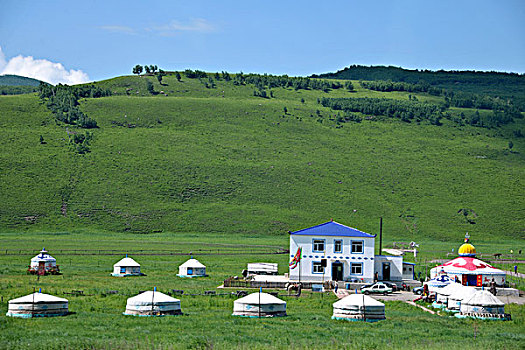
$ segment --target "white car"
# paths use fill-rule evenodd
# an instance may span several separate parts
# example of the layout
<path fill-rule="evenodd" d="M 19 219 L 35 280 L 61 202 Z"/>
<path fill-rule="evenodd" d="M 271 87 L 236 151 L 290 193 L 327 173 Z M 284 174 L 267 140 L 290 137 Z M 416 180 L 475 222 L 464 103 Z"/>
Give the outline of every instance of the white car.
<path fill-rule="evenodd" d="M 387 294 L 392 293 L 392 288 L 388 287 L 387 285 L 380 282 L 378 282 L 371 286 L 366 288 L 363 288 L 361 291 L 362 293 L 367 295 L 370 294 L 382 294 L 386 295 Z"/>

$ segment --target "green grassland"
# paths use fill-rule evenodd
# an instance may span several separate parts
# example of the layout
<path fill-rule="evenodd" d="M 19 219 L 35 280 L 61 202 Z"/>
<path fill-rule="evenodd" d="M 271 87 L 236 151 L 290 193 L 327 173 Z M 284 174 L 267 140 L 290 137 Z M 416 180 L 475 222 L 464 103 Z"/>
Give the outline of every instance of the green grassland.
<path fill-rule="evenodd" d="M 121 77 L 98 83 L 115 91 L 115 96 L 81 101 L 82 110 L 97 121 L 100 128 L 95 130 L 90 153 L 78 156 L 68 145 L 68 134 L 82 131 L 71 126 L 58 125 L 35 95 L 0 97 L 2 147 L 0 170 L 2 199 L 0 226 L 7 231 L 61 230 L 79 228 L 120 232 L 150 233 L 156 230 L 172 232 L 218 232 L 228 234 L 248 233 L 262 235 L 283 233 L 333 219 L 377 234 L 379 216 L 384 216 L 385 234 L 400 240 L 420 240 L 426 237 L 455 242 L 468 230 L 476 241 L 523 239 L 525 217 L 523 191 L 523 139 L 511 137 L 508 128 L 484 129 L 467 126 L 455 127 L 447 121 L 440 127 L 424 123 L 404 123 L 397 120 L 368 120 L 337 125 L 336 112 L 317 104 L 317 97 L 378 97 L 408 99 L 408 93 L 382 93 L 358 88 L 352 93 L 339 89 L 326 92 L 273 88 L 274 98 L 266 99 L 253 96 L 253 88 L 218 80 L 216 89 L 206 89 L 198 79 L 183 78 L 182 83 L 168 75 L 161 86 L 153 77 Z M 146 90 L 146 80 L 153 82 L 155 90 L 167 93 L 151 96 Z M 474 225 L 457 211 L 463 208 L 472 209 Z M 421 94 L 419 100 L 438 98 Z M 508 140 L 514 141 L 512 151 L 508 146 Z M 126 88 L 132 88 L 131 96 L 126 95 Z M 47 143 L 39 144 L 40 134 Z"/>
<path fill-rule="evenodd" d="M 19 349 L 31 347 L 37 349 L 62 348 L 128 349 L 163 348 L 183 349 L 208 348 L 220 349 L 233 348 L 339 348 L 366 349 L 420 347 L 432 349 L 451 348 L 462 342 L 462 348 L 519 348 L 524 341 L 524 307 L 512 304 L 506 306 L 506 312 L 513 314 L 511 322 L 463 320 L 442 316 L 435 316 L 400 302 L 386 302 L 387 320 L 372 324 L 331 320 L 332 304 L 336 299 L 333 294 L 312 294 L 306 291 L 301 298 L 287 297 L 284 291 L 279 291 L 281 298 L 287 301 L 288 317 L 273 319 L 245 319 L 231 316 L 235 296 L 225 294 L 232 291 L 216 289 L 224 278 L 242 272 L 247 262 L 266 261 L 278 262 L 282 274 L 287 264 L 287 254 L 275 255 L 260 254 L 265 246 L 281 245 L 284 240 L 275 236 L 263 237 L 155 233 L 141 236 L 119 233 L 108 236 L 103 233 L 63 233 L 1 234 L 0 239 L 11 249 L 34 249 L 44 244 L 54 247 L 63 275 L 38 278 L 24 273 L 32 254 L 5 255 L 0 251 L 0 294 L 4 300 L 0 304 L 0 348 Z M 7 310 L 7 300 L 32 292 L 33 288 L 42 288 L 42 292 L 68 298 L 72 314 L 66 317 L 25 319 L 15 319 L 3 316 Z M 160 291 L 167 292 L 172 289 L 184 289 L 184 295 L 180 296 L 183 316 L 152 318 L 122 316 L 127 298 L 155 286 Z M 188 255 L 131 255 L 142 265 L 143 277 L 121 278 L 111 277 L 112 265 L 123 256 L 117 253 L 140 249 L 151 251 L 179 249 L 184 252 L 192 251 L 207 267 L 209 277 L 197 279 L 176 278 L 177 267 L 187 259 Z M 243 249 L 234 255 L 208 255 L 216 251 L 227 254 L 229 244 L 243 245 Z M 86 256 L 58 252 L 67 249 L 86 249 Z M 72 290 L 83 290 L 86 296 L 63 295 Z M 215 290 L 226 295 L 207 296 L 203 295 L 206 290 Z M 114 250 L 116 255 L 97 255 L 98 250 Z M 108 295 L 109 290 L 117 290 L 120 294 Z"/>
<path fill-rule="evenodd" d="M 525 242 L 524 140 L 511 132 L 525 127 L 524 119 L 496 129 L 459 126 L 445 119 L 440 127 L 424 121 L 408 123 L 397 120 L 363 115 L 363 122 L 337 122 L 338 113 L 317 103 L 321 97 L 373 97 L 408 100 L 409 93 L 366 91 L 354 80 L 355 93 L 339 89 L 327 91 L 272 88 L 272 99 L 254 97 L 254 86 L 216 80 L 216 88 L 206 88 L 203 81 L 167 75 L 161 86 L 154 77 L 119 77 L 95 84 L 112 90 L 114 96 L 81 100 L 81 110 L 99 123 L 87 154 L 80 155 L 70 146 L 69 137 L 84 130 L 57 122 L 36 94 L 0 96 L 0 274 L 1 314 L 5 314 L 8 299 L 30 293 L 35 286 L 55 295 L 78 288 L 90 296 L 69 298 L 72 315 L 63 318 L 19 320 L 0 315 L 0 348 L 235 348 L 405 348 L 410 347 L 451 348 L 460 342 L 466 348 L 518 348 L 523 345 L 524 313 L 522 306 L 511 305 L 512 322 L 481 322 L 435 317 L 404 304 L 387 303 L 387 320 L 376 325 L 330 321 L 333 296 L 306 293 L 305 298 L 287 298 L 289 318 L 272 320 L 238 319 L 231 316 L 233 296 L 181 296 L 184 317 L 138 318 L 121 316 L 127 297 L 155 286 L 160 290 L 183 289 L 188 295 L 214 289 L 228 276 L 240 274 L 247 262 L 270 261 L 279 263 L 280 273 L 287 272 L 288 255 L 263 253 L 288 247 L 288 229 L 293 231 L 333 219 L 373 234 L 379 231 L 379 216 L 384 218 L 385 247 L 396 241 L 420 242 L 419 263 L 445 257 L 458 247 L 467 230 L 480 254 L 519 252 Z M 211 277 L 199 280 L 176 279 L 177 267 L 188 255 L 145 255 L 139 251 L 176 250 L 195 254 L 207 266 Z M 39 279 L 24 274 L 30 258 L 45 245 L 59 260 L 65 275 Z M 128 279 L 110 278 L 111 266 L 127 252 L 134 253 L 148 276 Z M 442 97 L 410 93 L 421 102 L 442 103 Z M 449 114 L 475 113 L 469 109 L 449 108 Z M 84 255 L 52 252 L 66 250 L 90 250 Z M 116 255 L 96 254 L 96 250 L 113 250 Z M 119 290 L 119 295 L 102 296 L 106 290 Z M 155 94 L 147 92 L 147 81 L 153 83 Z M 229 255 L 211 255 L 216 250 Z M 415 271 L 425 271 L 423 263 Z"/>

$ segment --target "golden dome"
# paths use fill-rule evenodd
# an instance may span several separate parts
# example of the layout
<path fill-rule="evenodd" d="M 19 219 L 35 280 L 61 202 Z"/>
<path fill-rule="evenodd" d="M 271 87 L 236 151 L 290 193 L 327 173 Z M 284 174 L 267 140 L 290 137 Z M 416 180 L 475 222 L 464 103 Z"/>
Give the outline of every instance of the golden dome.
<path fill-rule="evenodd" d="M 476 251 L 475 247 L 471 244 L 470 243 L 466 243 L 461 246 L 460 247 L 458 251 L 459 256 L 475 256 L 476 252 Z"/>

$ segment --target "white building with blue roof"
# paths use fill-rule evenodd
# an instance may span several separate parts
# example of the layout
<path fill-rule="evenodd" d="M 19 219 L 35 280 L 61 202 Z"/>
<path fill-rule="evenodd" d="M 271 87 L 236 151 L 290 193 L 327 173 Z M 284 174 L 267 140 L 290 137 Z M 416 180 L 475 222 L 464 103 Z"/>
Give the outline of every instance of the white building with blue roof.
<path fill-rule="evenodd" d="M 375 240 L 376 236 L 336 222 L 332 221 L 290 233 L 290 255 L 291 259 L 289 277 L 290 281 L 305 281 L 318 282 L 331 280 L 336 281 L 367 282 L 373 282 L 375 270 L 374 262 L 375 258 Z M 300 260 L 297 258 L 300 252 Z"/>

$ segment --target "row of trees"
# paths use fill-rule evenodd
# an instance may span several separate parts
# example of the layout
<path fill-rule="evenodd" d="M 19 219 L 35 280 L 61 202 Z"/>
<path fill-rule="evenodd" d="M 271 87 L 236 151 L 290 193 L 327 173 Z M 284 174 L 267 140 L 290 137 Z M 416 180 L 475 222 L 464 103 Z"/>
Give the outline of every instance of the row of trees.
<path fill-rule="evenodd" d="M 385 92 L 397 91 L 416 92 L 427 93 L 431 95 L 445 97 L 445 103 L 448 107 L 471 108 L 497 110 L 514 109 L 518 112 L 520 111 L 514 106 L 510 100 L 505 100 L 498 97 L 494 97 L 490 96 L 464 92 L 459 92 L 435 87 L 425 82 L 414 84 L 402 82 L 382 81 L 360 81 L 360 85 L 366 89 Z"/>
<path fill-rule="evenodd" d="M 79 109 L 79 98 L 94 98 L 108 96 L 112 95 L 110 89 L 103 89 L 94 85 L 75 86 L 75 87 L 59 84 L 55 86 L 43 83 L 39 85 L 39 97 L 45 102 L 47 107 L 54 115 L 55 119 L 70 125 L 76 125 L 82 128 L 90 129 L 91 128 L 97 128 L 97 122 L 93 119 L 89 117 Z"/>
<path fill-rule="evenodd" d="M 354 65 L 337 72 L 311 76 L 315 78 L 341 79 L 350 80 L 377 81 L 381 80 L 386 81 L 401 82 L 418 85 L 426 84 L 439 89 L 440 88 L 457 92 L 473 93 L 487 95 L 494 97 L 499 97 L 505 100 L 511 100 L 516 107 L 521 111 L 525 111 L 525 74 L 494 72 L 466 71 L 450 71 L 410 70 L 397 67 L 374 66 L 370 67 Z"/>
<path fill-rule="evenodd" d="M 166 77 L 166 72 L 161 69 L 158 69 L 157 65 L 148 65 L 142 66 L 137 64 L 134 68 L 133 66 L 132 73 L 135 74 L 140 75 L 144 70 L 146 74 L 151 74 L 155 76 L 158 80 L 160 84 L 162 84 L 162 80 L 165 75 Z"/>
<path fill-rule="evenodd" d="M 441 107 L 435 104 L 388 99 L 366 98 L 322 98 L 320 102 L 324 107 L 328 107 L 334 110 L 341 110 L 347 112 L 359 112 L 365 114 L 377 116 L 383 116 L 400 119 L 404 121 L 409 122 L 414 119 L 418 121 L 424 120 L 428 120 L 433 124 L 440 124 L 440 119 L 443 117 Z"/>
<path fill-rule="evenodd" d="M 263 90 L 280 87 L 283 88 L 292 88 L 295 90 L 319 90 L 327 92 L 334 89 L 339 89 L 343 87 L 349 91 L 355 90 L 351 82 L 343 84 L 337 81 L 333 81 L 314 79 L 299 77 L 290 77 L 286 75 L 280 76 L 271 75 L 249 74 L 240 73 L 231 75 L 227 72 L 217 73 L 208 75 L 205 71 L 185 69 L 184 74 L 187 78 L 196 79 L 215 78 L 215 80 L 233 81 L 233 85 L 241 85 L 254 84 L 259 94 L 268 94 Z"/>

